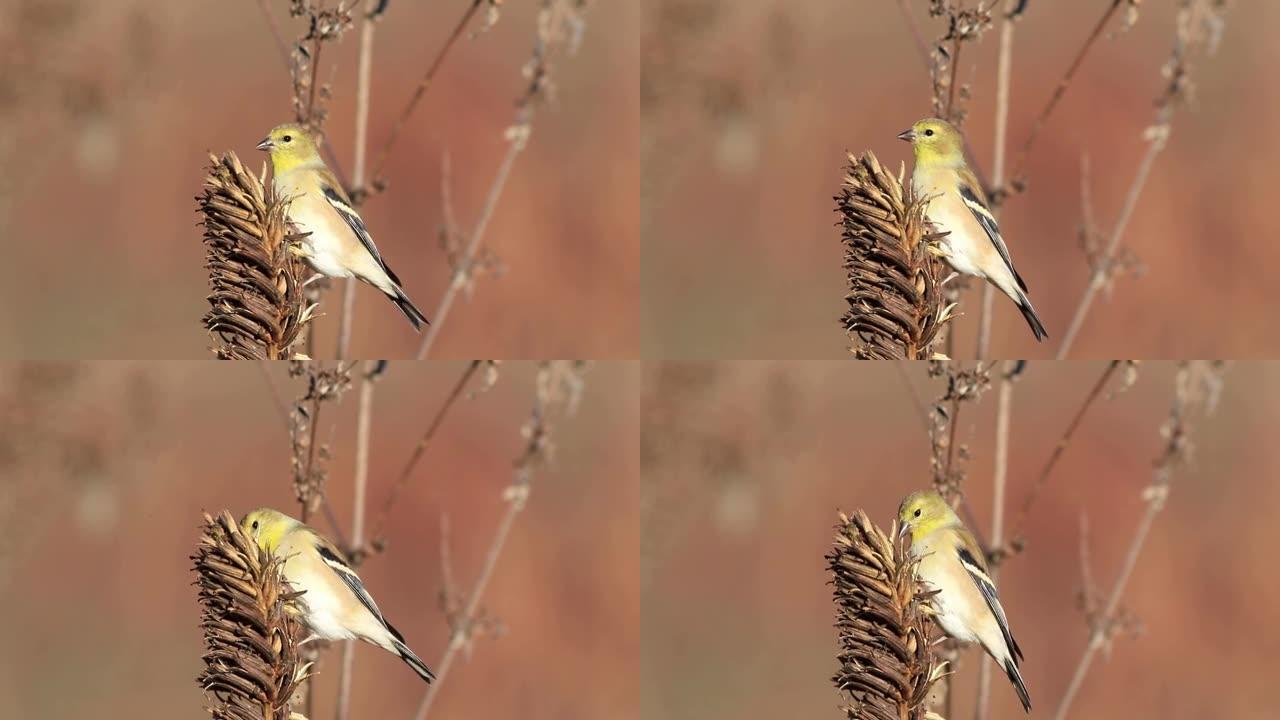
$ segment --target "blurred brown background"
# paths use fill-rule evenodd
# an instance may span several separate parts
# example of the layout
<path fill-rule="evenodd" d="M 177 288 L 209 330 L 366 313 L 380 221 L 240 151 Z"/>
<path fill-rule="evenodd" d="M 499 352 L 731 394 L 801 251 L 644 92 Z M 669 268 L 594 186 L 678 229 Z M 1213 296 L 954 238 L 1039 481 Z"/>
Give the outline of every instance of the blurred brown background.
<path fill-rule="evenodd" d="M 260 168 L 266 157 L 253 147 L 274 124 L 292 119 L 290 79 L 256 2 L 175 3 L 158 0 L 0 0 L 0 242 L 6 253 L 0 276 L 0 356 L 66 358 L 206 358 L 209 341 L 200 323 L 208 287 L 195 202 L 210 152 L 233 150 L 252 168 Z M 578 54 L 559 58 L 554 67 L 555 100 L 536 114 L 531 142 L 518 160 L 484 239 L 505 264 L 505 275 L 481 277 L 473 299 L 460 297 L 432 352 L 440 358 L 633 357 L 638 350 L 638 44 L 636 4 L 601 2 L 589 8 Z M 442 156 L 451 155 L 453 206 L 461 229 L 471 232 L 507 144 L 503 136 L 527 82 L 520 72 L 532 52 L 539 2 L 505 2 L 496 26 L 474 38 L 463 36 L 407 126 L 385 171 L 391 187 L 360 210 L 381 250 L 415 302 L 430 315 L 450 281 L 451 271 L 440 248 Z M 393 0 L 376 33 L 369 138 L 371 163 L 426 67 L 471 1 L 423 2 Z M 327 132 L 345 172 L 351 172 L 359 25 L 321 53 L 321 75 L 333 88 Z M 358 291 L 352 349 L 360 357 L 410 357 L 420 339 L 386 298 L 364 285 Z M 341 294 L 340 282 L 322 305 L 318 345 L 331 358 Z M 286 0 L 266 3 L 290 40 L 305 32 L 301 21 L 290 20 Z"/>
<path fill-rule="evenodd" d="M 834 358 L 844 356 L 847 340 L 840 324 L 846 288 L 834 203 L 847 152 L 873 151 L 889 168 L 909 159 L 909 147 L 894 136 L 931 111 L 929 77 L 895 2 L 786 2 L 763 0 L 651 0 L 642 17 L 641 133 L 643 270 L 642 341 L 648 356 L 694 358 Z M 1228 14 L 1219 52 L 1197 66 L 1198 107 L 1176 114 L 1170 143 L 1158 160 L 1124 239 L 1148 268 L 1145 277 L 1119 280 L 1113 298 L 1098 297 L 1072 352 L 1072 357 L 1274 357 L 1280 340 L 1256 329 L 1272 321 L 1275 296 L 1267 269 L 1280 260 L 1269 222 L 1276 171 L 1262 135 L 1280 123 L 1280 90 L 1270 70 L 1280 58 L 1271 30 L 1280 22 L 1280 3 L 1237 2 Z M 1028 163 L 1029 191 L 1006 205 L 1001 221 L 1013 257 L 1051 337 L 1038 346 L 1010 302 L 998 295 L 991 351 L 996 357 L 1044 357 L 1057 350 L 1089 273 L 1078 242 L 1081 155 L 1091 157 L 1095 213 L 1105 231 L 1112 227 L 1146 144 L 1143 139 L 1173 43 L 1176 2 L 1147 2 L 1132 30 L 1115 37 L 1116 21 L 1093 48 L 1042 135 Z M 1060 2 L 1032 0 L 1015 33 L 1009 125 L 1011 161 L 1052 90 L 1111 0 Z M 992 154 L 998 28 L 962 50 L 958 76 L 973 90 L 966 129 L 978 162 L 989 172 Z M 976 333 L 977 296 L 963 299 L 956 356 L 971 357 Z M 944 32 L 941 21 L 928 18 L 926 0 L 905 2 L 930 42 Z"/>
<path fill-rule="evenodd" d="M 930 483 L 930 442 L 898 368 L 886 363 L 851 368 L 836 362 L 668 364 L 646 369 L 642 385 L 642 715 L 667 720 L 838 717 L 839 698 L 829 679 L 837 668 L 832 591 L 823 555 L 831 548 L 838 511 L 862 510 L 887 529 L 903 495 Z M 1241 363 L 1229 367 L 1217 411 L 1193 425 L 1194 462 L 1176 473 L 1167 506 L 1156 520 L 1122 600 L 1145 628 L 1139 637 L 1119 636 L 1110 657 L 1098 654 L 1070 715 L 1076 718 L 1261 718 L 1274 716 L 1271 688 L 1280 639 L 1274 620 L 1280 589 L 1271 555 L 1280 537 L 1267 509 L 1280 504 L 1280 461 L 1272 450 L 1280 365 Z M 1081 583 L 1078 528 L 1081 512 L 1089 516 L 1095 582 L 1109 591 L 1144 505 L 1140 498 L 1164 441 L 1159 434 L 1173 398 L 1173 365 L 1146 362 L 1130 390 L 1093 405 L 1028 520 L 1027 551 L 1004 566 L 1000 582 L 1003 603 L 1027 659 L 1022 668 L 1038 717 L 1051 717 L 1086 644 L 1087 628 L 1074 596 Z M 1104 368 L 1104 363 L 1031 363 L 1013 395 L 1007 508 L 1019 507 L 1058 439 Z M 964 489 L 984 536 L 990 531 L 995 390 L 959 412 L 958 437 L 972 450 Z M 978 650 L 962 654 L 956 683 L 958 716 L 972 717 Z M 1025 718 L 1004 676 L 994 676 L 992 718 Z M 907 372 L 927 402 L 940 395 L 943 387 L 918 365 Z"/>
<path fill-rule="evenodd" d="M 0 646 L 0 718 L 207 718 L 195 679 L 201 668 L 202 645 L 191 562 L 203 510 L 239 513 L 263 504 L 294 512 L 288 432 L 258 367 L 250 365 L 97 363 L 92 365 L 0 365 L 0 610 L 5 634 Z M 430 717 L 602 718 L 632 715 L 638 696 L 638 367 L 631 363 L 598 363 L 589 370 L 578 413 L 553 426 L 554 460 L 535 475 L 528 506 L 517 519 L 482 604 L 505 628 L 504 635 L 478 637 L 471 656 L 458 656 Z M 506 504 L 500 499 L 525 440 L 519 433 L 532 408 L 534 367 L 526 363 L 507 363 L 490 391 L 458 400 L 388 521 L 388 551 L 365 562 L 360 571 L 381 607 L 429 665 L 437 666 L 449 636 L 437 599 L 441 588 L 440 521 L 448 514 L 455 581 L 469 592 Z M 392 364 L 374 392 L 369 513 L 380 507 L 426 425 L 465 367 L 463 363 Z M 396 658 L 363 643 L 357 646 L 351 718 L 411 717 L 425 686 Z M 319 429 L 322 440 L 336 421 L 328 488 L 336 513 L 349 533 L 357 394 L 353 387 L 338 406 L 322 408 Z M 340 653 L 335 649 L 321 657 L 315 717 L 331 717 Z M 280 367 L 271 372 L 288 399 L 301 389 Z"/>

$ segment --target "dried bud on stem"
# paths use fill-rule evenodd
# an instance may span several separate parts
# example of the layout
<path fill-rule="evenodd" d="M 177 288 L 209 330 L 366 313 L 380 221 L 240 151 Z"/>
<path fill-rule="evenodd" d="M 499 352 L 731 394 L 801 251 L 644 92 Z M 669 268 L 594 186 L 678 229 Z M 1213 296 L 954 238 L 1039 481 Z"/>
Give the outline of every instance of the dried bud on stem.
<path fill-rule="evenodd" d="M 849 291 L 846 297 L 849 307 L 842 320 L 852 344 L 851 350 L 858 359 L 929 359 L 941 326 L 950 319 L 950 306 L 945 304 L 941 285 L 942 267 L 935 254 L 940 234 L 932 232 L 923 218 L 925 203 L 880 164 L 870 151 L 857 158 L 850 155 L 848 171 L 836 200 L 841 219 Z"/>
<path fill-rule="evenodd" d="M 892 529 L 893 537 L 884 535 L 861 510 L 850 519 L 841 513 L 834 549 L 826 555 L 833 582 L 840 650 L 838 657 L 840 667 L 832 681 L 849 702 L 843 708 L 849 720 L 923 720 L 927 713 L 925 701 L 933 684 L 944 674 L 944 666 L 938 663 L 931 643 L 926 608 L 928 593 L 920 592 L 914 576 L 915 562 L 909 559 L 903 539 L 897 539 L 897 524 Z"/>
<path fill-rule="evenodd" d="M 201 608 L 201 624 L 205 646 L 205 669 L 197 681 L 215 701 L 207 708 L 215 720 L 290 720 L 290 697 L 307 674 L 307 666 L 299 661 L 298 643 L 304 634 L 299 621 L 285 608 L 295 595 L 280 576 L 280 559 L 272 557 L 241 532 L 234 518 L 225 509 L 216 519 L 206 514 L 204 529 L 194 560 Z"/>
<path fill-rule="evenodd" d="M 303 299 L 302 284 L 306 272 L 294 249 L 300 239 L 286 222 L 287 203 L 243 167 L 234 153 L 226 153 L 221 159 L 210 156 L 212 164 L 198 205 L 203 216 L 206 263 L 212 288 L 208 298 L 211 307 L 203 322 L 217 344 L 213 351 L 220 359 L 287 359 L 311 317 L 313 308 Z"/>

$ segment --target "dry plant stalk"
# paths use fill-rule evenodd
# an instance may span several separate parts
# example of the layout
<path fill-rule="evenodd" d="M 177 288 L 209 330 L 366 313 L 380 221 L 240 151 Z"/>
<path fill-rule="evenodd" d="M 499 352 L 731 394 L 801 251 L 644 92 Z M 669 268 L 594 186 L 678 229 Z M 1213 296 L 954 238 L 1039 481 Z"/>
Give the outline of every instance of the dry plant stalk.
<path fill-rule="evenodd" d="M 947 22 L 947 32 L 935 41 L 929 62 L 932 87 L 932 103 L 934 115 L 948 120 L 958 126 L 963 124 L 966 112 L 961 102 L 969 98 L 969 88 L 959 84 L 958 75 L 960 53 L 963 42 L 976 42 L 981 35 L 992 26 L 991 9 L 979 1 L 973 8 L 965 8 L 963 1 L 945 0 L 930 0 L 929 14 L 934 17 L 944 17 Z"/>
<path fill-rule="evenodd" d="M 215 699 L 207 709 L 216 720 L 287 720 L 291 717 L 290 700 L 295 690 L 308 674 L 308 666 L 300 661 L 298 645 L 304 634 L 300 621 L 286 609 L 289 602 L 296 596 L 280 576 L 281 559 L 270 555 L 242 533 L 233 517 L 225 510 L 215 518 L 205 514 L 203 533 L 194 560 L 201 607 L 201 623 L 206 651 L 203 658 L 206 668 L 197 679 L 204 691 Z"/>
<path fill-rule="evenodd" d="M 960 410 L 966 402 L 976 404 L 991 385 L 990 371 L 994 363 L 976 363 L 971 369 L 951 361 L 937 361 L 929 364 L 930 377 L 945 377 L 947 390 L 932 403 L 928 425 L 931 453 L 932 482 L 936 490 L 949 501 L 958 496 L 964 501 L 960 488 L 967 475 L 966 465 L 969 458 L 969 448 L 957 438 Z M 961 510 L 968 512 L 966 503 Z"/>
<path fill-rule="evenodd" d="M 306 523 L 313 513 L 324 504 L 325 490 L 328 474 L 327 466 L 330 455 L 329 445 L 317 439 L 320 410 L 325 402 L 337 403 L 351 384 L 350 372 L 355 363 L 344 364 L 338 362 L 332 369 L 313 361 L 298 361 L 291 366 L 290 374 L 295 377 L 306 377 L 306 391 L 295 400 L 290 415 L 291 465 L 295 495 L 301 507 L 301 519 Z M 338 525 L 331 515 L 330 520 L 336 533 Z M 349 547 L 344 539 L 340 537 L 342 548 Z"/>
<path fill-rule="evenodd" d="M 850 350 L 858 359 L 928 359 L 941 327 L 951 318 L 951 307 L 944 302 L 941 280 L 943 271 L 935 251 L 941 235 L 931 231 L 924 219 L 925 202 L 898 178 L 883 168 L 871 151 L 856 159 L 852 154 L 841 191 L 836 200 L 841 219 L 849 291 L 846 297 L 849 307 L 841 320 L 852 343 Z"/>
<path fill-rule="evenodd" d="M 531 57 L 520 70 L 527 83 L 517 102 L 514 123 L 503 132 L 508 147 L 491 184 L 473 230 L 465 241 L 459 241 L 448 226 L 442 234 L 446 257 L 452 270 L 451 280 L 431 316 L 435 320 L 423 335 L 414 359 L 423 360 L 431 350 L 460 290 L 469 298 L 473 295 L 477 276 L 502 269 L 498 256 L 483 245 L 486 230 L 495 212 L 516 161 L 527 146 L 533 131 L 533 118 L 538 107 L 555 99 L 553 71 L 560 56 L 576 54 L 586 27 L 585 14 L 592 0 L 542 0 L 536 23 L 535 41 Z M 489 0 L 491 19 L 495 17 L 499 3 Z"/>
<path fill-rule="evenodd" d="M 549 463 L 554 456 L 553 430 L 558 420 L 576 413 L 585 385 L 585 373 L 589 370 L 590 361 L 541 361 L 535 380 L 535 398 L 530 416 L 520 430 L 526 441 L 524 450 L 515 462 L 512 479 L 501 495 L 507 507 L 498 525 L 474 585 L 464 601 L 450 579 L 448 556 L 441 565 L 446 569 L 445 586 L 442 591 L 442 603 L 450 629 L 450 640 L 440 661 L 435 664 L 437 679 L 427 689 L 414 716 L 415 720 L 426 720 L 460 650 L 470 649 L 476 636 L 492 628 L 495 623 L 480 605 L 517 518 L 528 504 L 536 471 Z"/>
<path fill-rule="evenodd" d="M 1156 519 L 1167 503 L 1175 473 L 1190 461 L 1193 450 L 1191 435 L 1195 422 L 1213 413 L 1221 393 L 1226 362 L 1201 360 L 1180 362 L 1174 381 L 1173 403 L 1167 417 L 1160 427 L 1160 434 L 1164 444 L 1155 462 L 1151 482 L 1142 490 L 1141 497 L 1146 506 L 1138 522 L 1115 581 L 1099 613 L 1092 602 L 1085 603 L 1089 628 L 1089 640 L 1054 715 L 1055 720 L 1064 720 L 1087 675 L 1097 651 L 1109 647 L 1116 633 L 1133 624 L 1133 619 L 1120 607 L 1121 598 Z M 1085 577 L 1086 588 L 1093 583 Z M 1086 558 L 1082 567 L 1088 567 Z"/>
<path fill-rule="evenodd" d="M 208 298 L 211 308 L 204 318 L 204 324 L 217 343 L 213 351 L 221 359 L 288 359 L 305 326 L 312 320 L 313 307 L 304 300 L 302 284 L 307 273 L 294 249 L 301 239 L 286 222 L 287 202 L 245 168 L 234 153 L 230 152 L 219 158 L 210 155 L 211 165 L 202 195 L 197 198 L 203 219 L 206 262 L 211 288 Z"/>
<path fill-rule="evenodd" d="M 1181 0 L 1176 20 L 1174 45 L 1169 58 L 1161 69 L 1167 82 L 1156 103 L 1156 118 L 1143 134 L 1144 141 L 1148 143 L 1147 150 L 1140 162 L 1115 224 L 1101 253 L 1087 252 L 1091 270 L 1089 282 L 1081 296 L 1055 358 L 1061 360 L 1066 358 L 1099 291 L 1110 291 L 1118 275 L 1141 266 L 1131 254 L 1122 252 L 1121 242 L 1157 158 L 1166 146 L 1172 131 L 1172 121 L 1177 109 L 1194 102 L 1195 88 L 1192 72 L 1198 60 L 1216 51 L 1225 25 L 1225 13 L 1229 8 L 1230 0 Z M 1132 4 L 1131 21 L 1136 17 L 1136 3 Z"/>
<path fill-rule="evenodd" d="M 927 717 L 926 700 L 934 683 L 943 675 L 945 666 L 938 662 L 929 638 L 928 598 L 931 593 L 922 592 L 915 580 L 915 561 L 909 559 L 905 540 L 898 537 L 896 521 L 888 537 L 860 511 L 850 518 L 841 513 L 833 550 L 825 556 L 832 575 L 840 650 L 838 657 L 840 668 L 832 679 L 836 687 L 850 702 L 842 708 L 849 719 L 914 720 Z"/>

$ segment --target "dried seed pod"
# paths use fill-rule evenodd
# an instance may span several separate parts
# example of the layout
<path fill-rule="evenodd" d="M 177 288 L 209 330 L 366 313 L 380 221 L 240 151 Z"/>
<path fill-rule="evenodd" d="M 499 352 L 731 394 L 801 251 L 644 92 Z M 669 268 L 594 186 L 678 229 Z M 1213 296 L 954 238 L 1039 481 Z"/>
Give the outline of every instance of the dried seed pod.
<path fill-rule="evenodd" d="M 197 198 L 203 218 L 206 262 L 211 288 L 208 298 L 211 308 L 204 318 L 204 325 L 217 342 L 214 353 L 221 359 L 287 359 L 312 316 L 313 307 L 303 297 L 302 284 L 307 272 L 297 253 L 300 238 L 286 221 L 287 202 L 241 165 L 235 153 L 227 153 L 220 159 L 210 155 L 211 165 L 203 193 Z"/>
<path fill-rule="evenodd" d="M 848 702 L 843 708 L 849 720 L 921 720 L 926 717 L 926 699 L 934 682 L 943 674 L 943 665 L 938 662 L 929 639 L 928 593 L 921 592 L 915 579 L 915 561 L 909 559 L 905 539 L 898 538 L 896 524 L 888 537 L 860 511 L 850 519 L 841 513 L 834 549 L 825 556 L 832 576 L 840 650 L 838 657 L 840 668 L 831 679 Z"/>
<path fill-rule="evenodd" d="M 206 514 L 203 532 L 194 559 L 205 647 L 205 669 L 197 680 L 213 701 L 207 708 L 215 720 L 290 720 L 290 697 L 308 674 L 308 666 L 300 660 L 298 645 L 304 634 L 300 621 L 288 609 L 289 602 L 296 596 L 280 576 L 281 559 L 269 555 L 241 532 L 234 518 L 225 509 L 216 519 Z"/>
<path fill-rule="evenodd" d="M 841 319 L 852 344 L 850 349 L 858 359 L 929 359 L 941 326 L 950 319 L 951 307 L 946 304 L 940 283 L 944 273 L 935 247 L 942 234 L 932 232 L 924 219 L 925 202 L 879 164 L 870 151 L 858 158 L 848 155 L 849 165 L 840 194 L 835 198 L 841 218 L 844 261 L 850 290 L 846 296 L 849 308 Z"/>

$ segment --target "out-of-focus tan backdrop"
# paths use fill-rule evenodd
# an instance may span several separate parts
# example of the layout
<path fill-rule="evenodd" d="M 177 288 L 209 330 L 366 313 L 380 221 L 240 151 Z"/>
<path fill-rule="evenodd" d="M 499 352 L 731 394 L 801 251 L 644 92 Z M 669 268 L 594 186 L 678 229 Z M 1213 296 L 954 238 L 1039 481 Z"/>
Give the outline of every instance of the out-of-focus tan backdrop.
<path fill-rule="evenodd" d="M 202 643 L 190 555 L 195 551 L 202 510 L 241 513 L 261 504 L 296 512 L 290 480 L 290 438 L 258 366 L 99 363 L 0 366 L 0 616 L 5 617 L 0 653 L 0 718 L 207 718 L 195 679 L 201 668 Z M 598 362 L 588 373 L 578 413 L 554 424 L 554 459 L 534 476 L 529 504 L 516 520 L 482 605 L 505 629 L 500 637 L 479 636 L 472 654 L 457 657 L 431 717 L 625 718 L 638 698 L 638 365 Z M 380 606 L 426 663 L 437 666 L 450 634 L 437 600 L 441 585 L 441 516 L 449 515 L 454 581 L 469 592 L 505 507 L 502 495 L 525 441 L 520 432 L 532 409 L 534 368 L 528 363 L 507 363 L 490 391 L 457 401 L 388 521 L 388 550 L 364 563 L 360 572 Z M 379 509 L 428 422 L 465 367 L 463 363 L 392 364 L 374 392 L 368 512 Z M 361 643 L 356 652 L 351 717 L 411 717 L 425 686 L 398 658 Z M 350 528 L 357 388 L 351 389 L 337 409 L 327 404 L 320 413 L 320 438 L 333 437 L 328 492 L 346 533 Z M 332 717 L 340 652 L 335 648 L 321 657 L 315 717 Z M 271 372 L 287 397 L 300 389 L 280 368 Z"/>
<path fill-rule="evenodd" d="M 764 0 L 652 0 L 642 16 L 641 138 L 643 271 L 642 342 L 648 357 L 831 359 L 845 354 L 847 340 L 840 324 L 846 286 L 833 197 L 841 185 L 846 152 L 873 151 L 890 168 L 909 160 L 909 147 L 894 136 L 931 111 L 929 76 L 895 2 L 787 2 Z M 1144 277 L 1120 279 L 1110 300 L 1100 295 L 1074 346 L 1071 357 L 1273 357 L 1280 340 L 1257 329 L 1271 322 L 1276 299 L 1267 270 L 1280 260 L 1270 220 L 1276 166 L 1259 135 L 1280 124 L 1280 89 L 1269 70 L 1280 58 L 1270 32 L 1280 20 L 1280 3 L 1241 3 L 1229 10 L 1218 53 L 1197 65 L 1198 107 L 1176 114 L 1170 143 L 1158 160 L 1124 239 L 1148 269 Z M 997 357 L 1048 357 L 1058 348 L 1089 275 L 1077 237 L 1081 216 L 1080 167 L 1082 154 L 1091 157 L 1094 207 L 1104 231 L 1112 227 L 1146 144 L 1142 138 L 1164 81 L 1160 72 L 1173 47 L 1175 2 L 1143 3 L 1135 27 L 1115 37 L 1116 22 L 1093 48 L 1038 142 L 1028 165 L 1029 191 L 1007 203 L 1000 220 L 1012 255 L 1051 337 L 1038 346 L 1013 306 L 998 294 L 991 352 Z M 1015 33 L 1009 128 L 1011 163 L 1041 107 L 1110 1 L 1052 2 L 1032 0 Z M 978 162 L 991 169 L 998 28 L 962 50 L 958 75 L 974 92 L 966 128 Z M 978 312 L 973 294 L 962 299 L 955 356 L 972 357 Z M 907 1 L 929 42 L 943 33 L 942 21 L 928 18 L 926 0 Z"/>
<path fill-rule="evenodd" d="M 0 243 L 6 254 L 0 273 L 0 355 L 12 358 L 206 358 L 209 341 L 200 323 L 208 287 L 196 207 L 209 152 L 233 150 L 255 170 L 265 157 L 253 147 L 273 125 L 292 119 L 290 78 L 256 2 L 175 3 L 153 0 L 102 3 L 83 0 L 1 0 L 0 19 Z M 480 278 L 473 298 L 460 297 L 431 354 L 443 358 L 634 357 L 638 351 L 638 38 L 634 3 L 594 3 L 587 12 L 577 55 L 558 57 L 554 64 L 555 100 L 536 114 L 531 142 L 517 161 L 484 241 L 502 260 L 504 274 Z M 514 119 L 514 102 L 528 85 L 521 69 L 532 53 L 539 2 L 504 3 L 497 26 L 475 37 L 463 36 L 405 129 L 385 172 L 391 188 L 360 209 L 380 249 L 422 311 L 432 314 L 452 275 L 440 245 L 442 157 L 450 154 L 455 222 L 470 233 L 507 146 L 503 135 Z M 393 0 L 376 32 L 369 134 L 371 164 L 424 70 L 471 1 L 419 2 Z M 326 132 L 345 171 L 351 173 L 359 23 L 355 29 L 321 51 L 321 77 L 334 88 Z M 357 357 L 412 357 L 419 338 L 392 304 L 368 286 L 358 291 L 352 348 Z M 331 357 L 341 296 L 340 282 L 322 304 L 317 357 Z M 286 0 L 266 2 L 290 40 L 305 32 L 301 21 L 290 20 Z"/>
<path fill-rule="evenodd" d="M 930 484 L 930 447 L 924 425 L 896 367 L 888 363 L 854 369 L 838 362 L 668 364 L 644 370 L 641 462 L 642 716 L 667 720 L 837 717 L 840 700 L 829 679 L 837 668 L 832 591 L 823 556 L 832 546 L 838 511 L 862 510 L 887 529 L 903 495 Z M 1109 658 L 1099 653 L 1069 716 L 1080 718 L 1271 718 L 1274 661 L 1280 642 L 1273 616 L 1280 599 L 1280 578 L 1268 570 L 1279 536 L 1267 510 L 1280 504 L 1280 462 L 1273 449 L 1280 365 L 1241 363 L 1230 366 L 1216 413 L 1195 423 L 1193 465 L 1176 473 L 1167 505 L 1154 524 L 1121 603 L 1145 628 L 1139 637 L 1119 636 Z M 1091 408 L 1028 520 L 1027 551 L 1004 566 L 1000 580 L 1002 601 L 1027 659 L 1022 669 L 1039 717 L 1050 717 L 1086 644 L 1087 628 L 1074 596 L 1081 583 L 1078 524 L 1082 512 L 1090 521 L 1093 576 L 1109 590 L 1135 529 L 1173 395 L 1174 367 L 1167 363 L 1143 363 L 1134 387 Z M 1100 363 L 1032 364 L 1013 392 L 1008 508 L 1016 511 L 1062 433 L 1106 365 Z M 984 536 L 990 531 L 995 390 L 959 413 L 958 437 L 973 452 L 964 488 Z M 978 651 L 962 654 L 956 682 L 958 717 L 971 717 Z M 992 718 L 1025 717 L 1005 678 L 994 676 Z M 915 366 L 907 372 L 927 402 L 941 393 L 940 383 Z"/>

